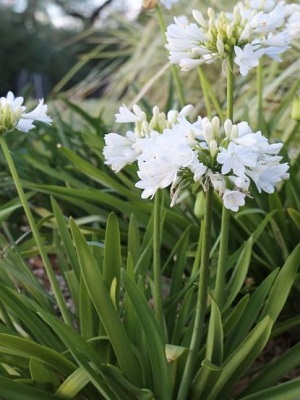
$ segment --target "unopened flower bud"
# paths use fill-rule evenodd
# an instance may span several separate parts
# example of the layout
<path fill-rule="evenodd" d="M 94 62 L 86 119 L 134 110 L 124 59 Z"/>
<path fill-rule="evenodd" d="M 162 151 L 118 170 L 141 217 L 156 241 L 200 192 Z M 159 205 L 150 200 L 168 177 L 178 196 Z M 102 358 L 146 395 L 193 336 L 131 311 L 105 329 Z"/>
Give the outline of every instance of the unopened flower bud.
<path fill-rule="evenodd" d="M 232 127 L 232 121 L 228 119 L 224 122 L 224 127 L 226 138 L 230 140 L 231 139 Z"/>
<path fill-rule="evenodd" d="M 205 196 L 203 191 L 202 191 L 197 194 L 194 209 L 194 213 L 197 218 L 202 219 L 204 218 L 205 210 Z"/>
<path fill-rule="evenodd" d="M 207 22 L 204 18 L 201 12 L 197 10 L 193 10 L 192 14 L 194 18 L 199 24 L 201 26 L 204 28 L 208 28 L 208 26 Z"/>
<path fill-rule="evenodd" d="M 217 41 L 216 42 L 217 49 L 220 56 L 223 56 L 224 54 L 224 45 L 223 40 L 222 40 L 218 37 Z"/>
<path fill-rule="evenodd" d="M 216 141 L 215 140 L 211 140 L 209 144 L 209 149 L 212 157 L 214 158 L 218 152 L 218 146 Z"/>
<path fill-rule="evenodd" d="M 226 30 L 227 38 L 230 39 L 232 38 L 233 34 L 233 27 L 232 25 L 228 25 Z"/>
<path fill-rule="evenodd" d="M 214 116 L 211 121 L 213 130 L 214 136 L 218 134 L 220 126 L 220 121 L 219 117 L 215 116 Z"/>

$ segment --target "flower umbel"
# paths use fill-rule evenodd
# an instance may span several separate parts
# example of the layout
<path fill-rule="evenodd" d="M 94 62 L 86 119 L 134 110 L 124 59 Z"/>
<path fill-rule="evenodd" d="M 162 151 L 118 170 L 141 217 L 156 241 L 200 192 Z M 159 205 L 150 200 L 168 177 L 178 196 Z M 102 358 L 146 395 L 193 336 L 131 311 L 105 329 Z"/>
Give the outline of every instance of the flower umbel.
<path fill-rule="evenodd" d="M 245 198 L 251 194 L 251 181 L 256 187 L 259 192 L 274 193 L 276 183 L 289 178 L 288 171 L 289 167 L 287 163 L 280 163 L 282 157 L 278 155 L 282 147 L 281 143 L 270 144 L 266 138 L 260 132 L 253 132 L 246 121 L 234 125 L 231 120 L 226 120 L 223 127 L 218 117 L 208 118 L 198 118 L 193 124 L 185 118 L 190 112 L 190 106 L 185 107 L 180 113 L 173 110 L 166 115 L 154 107 L 152 117 L 148 122 L 145 115 L 137 105 L 133 114 L 123 106 L 116 119 L 124 121 L 120 114 L 128 115 L 128 120 L 135 121 L 135 131 L 128 131 L 125 136 L 114 133 L 105 136 L 104 155 L 107 163 L 118 173 L 125 165 L 137 161 L 139 179 L 135 186 L 143 190 L 142 198 L 153 197 L 158 189 L 169 187 L 171 191 L 172 205 L 178 201 L 180 192 L 187 189 L 198 191 L 202 189 L 206 192 L 211 185 L 222 199 L 225 207 L 235 212 L 245 204 Z"/>
<path fill-rule="evenodd" d="M 279 55 L 289 48 L 290 38 L 284 16 L 286 7 L 282 1 L 276 5 L 273 1 L 265 2 L 247 1 L 239 2 L 234 8 L 232 13 L 223 12 L 216 14 L 212 8 L 208 9 L 206 19 L 198 9 L 193 11 L 194 23 L 189 23 L 186 17 L 175 18 L 175 24 L 171 24 L 167 29 L 166 36 L 168 44 L 166 46 L 170 53 L 170 61 L 175 64 L 179 64 L 182 70 L 188 71 L 204 63 L 210 63 L 220 59 L 225 61 L 231 53 L 234 57 L 234 61 L 240 68 L 240 73 L 245 76 L 250 69 L 258 65 L 258 60 L 264 55 L 281 62 Z"/>
<path fill-rule="evenodd" d="M 23 97 L 15 97 L 12 91 L 8 92 L 6 97 L 0 97 L 0 134 L 3 134 L 16 128 L 17 129 L 24 132 L 27 132 L 36 126 L 32 123 L 35 121 L 39 121 L 44 122 L 48 124 L 52 122 L 51 118 L 47 114 L 47 105 L 45 105 L 43 100 L 39 100 L 39 103 L 36 108 L 26 114 L 26 106 L 22 105 L 24 101 Z"/>

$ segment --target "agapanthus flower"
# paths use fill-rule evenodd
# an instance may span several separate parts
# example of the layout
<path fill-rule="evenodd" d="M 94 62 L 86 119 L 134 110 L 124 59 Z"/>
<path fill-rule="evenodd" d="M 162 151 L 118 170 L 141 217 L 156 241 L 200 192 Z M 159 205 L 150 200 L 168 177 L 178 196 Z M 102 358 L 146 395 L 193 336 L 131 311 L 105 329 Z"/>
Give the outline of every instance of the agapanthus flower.
<path fill-rule="evenodd" d="M 24 132 L 27 132 L 36 126 L 32 123 L 35 121 L 40 121 L 49 124 L 52 120 L 47 114 L 47 105 L 45 105 L 43 99 L 39 100 L 39 104 L 30 112 L 26 113 L 26 106 L 23 106 L 24 98 L 20 96 L 21 97 L 15 97 L 13 93 L 9 91 L 6 97 L 0 97 L 0 134 L 10 131 L 16 128 L 17 129 Z"/>
<path fill-rule="evenodd" d="M 286 28 L 289 36 L 291 40 L 295 40 L 300 38 L 300 22 L 299 24 L 300 16 L 300 4 L 293 3 L 291 4 L 286 5 L 285 10 L 285 16 L 287 21 L 286 24 Z"/>
<path fill-rule="evenodd" d="M 216 14 L 212 8 L 208 9 L 206 19 L 198 9 L 193 11 L 194 22 L 189 23 L 186 17 L 174 18 L 175 23 L 168 26 L 166 34 L 167 42 L 166 46 L 170 53 L 169 60 L 175 64 L 179 64 L 183 71 L 188 71 L 204 63 L 210 63 L 220 59 L 226 61 L 230 54 L 234 56 L 234 62 L 239 66 L 241 75 L 246 75 L 250 69 L 257 66 L 260 58 L 264 55 L 281 62 L 279 55 L 289 48 L 290 38 L 286 25 L 285 14 L 285 4 L 280 1 L 277 5 L 272 1 L 246 1 L 240 2 L 234 7 L 232 14 L 223 12 Z"/>
<path fill-rule="evenodd" d="M 167 114 L 160 113 L 158 109 L 154 107 L 152 116 L 149 121 L 136 106 L 132 116 L 127 108 L 122 108 L 119 114 L 127 115 L 130 120 L 135 120 L 137 115 L 142 117 L 134 122 L 135 127 L 132 131 L 128 131 L 125 136 L 114 133 L 107 134 L 105 138 L 106 145 L 104 149 L 105 162 L 117 172 L 127 164 L 136 162 L 138 166 L 136 187 L 142 189 L 142 198 L 152 198 L 159 189 L 170 187 L 171 199 L 171 206 L 181 199 L 180 192 L 188 190 L 197 191 L 202 190 L 206 191 L 210 185 L 222 199 L 225 207 L 235 212 L 245 204 L 246 198 L 251 196 L 251 189 L 254 185 L 259 192 L 273 193 L 277 183 L 290 177 L 288 171 L 289 167 L 287 163 L 281 163 L 283 157 L 278 154 L 282 147 L 282 143 L 271 143 L 259 132 L 254 132 L 246 121 L 235 124 L 229 119 L 222 125 L 218 117 L 208 118 L 199 118 L 194 122 L 187 121 L 187 116 L 173 110 Z M 183 114 L 190 113 L 190 106 L 183 109 Z M 143 128 L 141 131 L 141 121 Z"/>
<path fill-rule="evenodd" d="M 170 128 L 177 122 L 178 118 L 185 118 L 190 114 L 193 108 L 191 105 L 187 105 L 180 111 L 174 110 L 170 110 L 167 115 L 159 110 L 157 106 L 153 107 L 152 116 L 148 119 L 146 114 L 138 105 L 134 105 L 131 110 L 126 106 L 124 105 L 119 108 L 119 112 L 114 116 L 117 123 L 133 123 L 134 127 L 133 130 L 128 130 L 125 135 L 123 135 L 116 133 L 110 133 L 104 136 L 105 144 L 103 152 L 106 160 L 105 163 L 111 167 L 115 172 L 119 172 L 125 165 L 133 163 L 141 152 L 137 144 L 139 139 L 148 137 L 152 131 L 162 132 L 165 128 Z"/>

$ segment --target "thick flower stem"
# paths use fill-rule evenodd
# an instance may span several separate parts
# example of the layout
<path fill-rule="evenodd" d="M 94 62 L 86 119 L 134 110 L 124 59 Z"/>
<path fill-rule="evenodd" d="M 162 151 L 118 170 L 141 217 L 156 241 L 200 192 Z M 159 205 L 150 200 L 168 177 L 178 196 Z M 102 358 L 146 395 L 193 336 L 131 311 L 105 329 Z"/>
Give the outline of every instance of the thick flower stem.
<path fill-rule="evenodd" d="M 203 333 L 204 321 L 207 304 L 207 295 L 209 272 L 209 258 L 211 234 L 211 227 L 213 204 L 213 187 L 210 186 L 206 194 L 206 198 L 205 213 L 203 222 L 204 226 L 203 231 L 199 277 L 199 283 L 197 300 L 195 313 L 195 317 L 190 348 L 187 359 L 182 379 L 177 398 L 177 400 L 184 400 L 188 399 L 188 393 L 193 376 L 193 372 Z"/>
<path fill-rule="evenodd" d="M 197 69 L 201 87 L 204 99 L 207 116 L 210 118 L 212 118 L 212 113 L 209 96 L 207 88 L 207 84 L 202 67 L 200 65 Z"/>
<path fill-rule="evenodd" d="M 260 61 L 257 68 L 256 80 L 257 98 L 257 125 L 258 129 L 262 129 L 263 127 L 263 66 L 261 61 Z"/>
<path fill-rule="evenodd" d="M 225 261 L 227 256 L 229 233 L 229 210 L 223 206 L 222 211 L 221 227 L 220 238 L 220 244 L 219 249 L 217 270 L 216 277 L 216 283 L 214 292 L 214 296 L 217 303 L 220 309 L 221 309 L 225 299 L 225 284 L 226 268 Z"/>
<path fill-rule="evenodd" d="M 0 137 L 0 143 L 9 168 L 20 199 L 21 203 L 23 207 L 29 224 L 36 243 L 45 268 L 53 291 L 59 308 L 61 312 L 62 316 L 64 320 L 67 324 L 72 325 L 72 323 L 69 312 L 66 306 L 65 300 L 62 294 L 60 289 L 54 272 L 51 263 L 47 254 L 45 250 L 44 245 L 39 234 L 38 229 L 29 206 L 13 160 L 6 142 L 5 138 L 2 134 Z"/>
<path fill-rule="evenodd" d="M 176 88 L 178 96 L 178 100 L 181 107 L 183 107 L 186 105 L 185 100 L 183 88 L 181 82 L 179 78 L 178 70 L 174 64 L 171 64 L 171 70 L 173 78 Z M 157 16 L 158 14 L 158 20 L 163 37 L 164 41 L 165 42 L 166 42 L 166 38 L 165 34 L 166 30 L 166 27 L 161 9 L 161 8 L 158 3 L 156 6 Z"/>
<path fill-rule="evenodd" d="M 154 202 L 154 207 L 153 240 L 153 264 L 154 286 L 154 291 L 153 295 L 154 299 L 154 309 L 157 320 L 160 326 L 164 329 L 164 322 L 162 302 L 162 295 L 161 272 L 161 262 L 160 258 L 161 242 L 161 208 L 162 194 L 160 190 L 158 190 L 155 195 Z"/>
<path fill-rule="evenodd" d="M 234 74 L 233 67 L 234 69 L 233 58 L 233 54 L 234 53 L 230 54 L 228 58 L 227 73 L 227 111 L 226 115 L 228 119 L 233 119 L 233 113 L 234 93 Z"/>
<path fill-rule="evenodd" d="M 220 308 L 224 304 L 225 288 L 225 283 L 226 267 L 225 263 L 227 255 L 228 248 L 229 230 L 229 211 L 223 204 L 222 213 L 221 227 L 220 238 L 220 243 L 217 269 L 215 290 L 214 291 L 215 299 Z M 227 111 L 226 115 L 228 119 L 233 120 L 234 86 L 233 58 L 231 54 L 228 59 L 227 72 Z"/>

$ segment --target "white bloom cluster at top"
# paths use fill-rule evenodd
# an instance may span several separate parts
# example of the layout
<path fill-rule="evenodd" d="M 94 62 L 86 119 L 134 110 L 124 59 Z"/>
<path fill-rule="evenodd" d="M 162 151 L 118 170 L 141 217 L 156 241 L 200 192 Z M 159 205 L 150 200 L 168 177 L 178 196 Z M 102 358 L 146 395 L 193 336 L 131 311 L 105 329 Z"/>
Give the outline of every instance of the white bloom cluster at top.
<path fill-rule="evenodd" d="M 244 0 L 244 2 L 238 2 L 231 13 L 222 12 L 217 15 L 211 7 L 207 10 L 208 20 L 204 17 L 200 11 L 193 10 L 194 23 L 189 23 L 186 17 L 175 18 L 175 24 L 171 24 L 167 29 L 166 36 L 168 42 L 166 46 L 170 53 L 170 61 L 175 64 L 179 64 L 182 70 L 188 71 L 204 63 L 210 63 L 220 58 L 226 60 L 229 55 L 233 55 L 235 63 L 239 66 L 241 75 L 245 76 L 251 68 L 256 67 L 260 58 L 264 55 L 281 62 L 280 54 L 287 50 L 291 41 L 299 31 L 299 20 L 292 11 L 292 5 L 286 5 L 284 1 L 276 2 L 272 0 Z"/>
<path fill-rule="evenodd" d="M 35 127 L 33 123 L 35 121 L 39 121 L 47 123 L 51 123 L 51 118 L 46 114 L 47 110 L 47 105 L 45 105 L 43 99 L 39 101 L 37 107 L 30 112 L 26 113 L 26 107 L 22 105 L 24 101 L 23 97 L 15 97 L 12 92 L 8 92 L 7 97 L 0 97 L 0 134 L 7 132 L 15 128 L 21 131 L 27 132 Z"/>
<path fill-rule="evenodd" d="M 143 189 L 142 198 L 153 197 L 157 190 L 171 186 L 172 205 L 176 203 L 179 193 L 184 189 L 207 190 L 210 184 L 221 197 L 225 207 L 233 211 L 238 211 L 239 207 L 245 205 L 245 197 L 250 195 L 250 185 L 251 181 L 255 184 L 259 192 L 274 193 L 276 183 L 289 177 L 287 163 L 280 163 L 282 157 L 278 155 L 282 147 L 281 143 L 270 144 L 266 138 L 259 132 L 253 132 L 247 122 L 234 124 L 228 119 L 222 126 L 218 117 L 211 119 L 198 117 L 197 121 L 193 123 L 189 122 L 186 117 L 191 113 L 191 106 L 187 106 L 180 112 L 172 110 L 166 115 L 154 107 L 151 119 L 147 121 L 146 115 L 139 106 L 134 105 L 132 113 L 124 104 L 116 116 L 116 122 L 133 122 L 135 126 L 134 130 L 127 132 L 125 136 L 115 133 L 105 134 L 105 146 L 103 151 L 107 164 L 116 172 L 120 171 L 124 166 L 137 161 L 139 181 L 135 184 L 137 188 Z"/>

